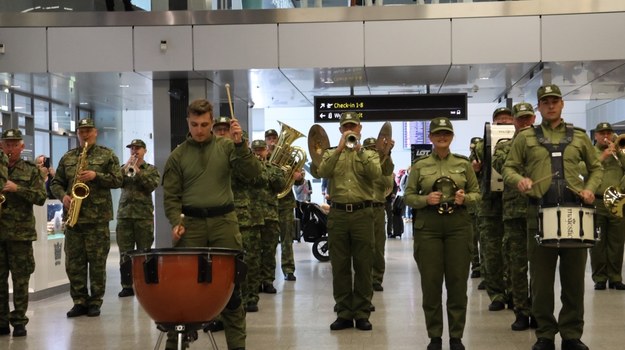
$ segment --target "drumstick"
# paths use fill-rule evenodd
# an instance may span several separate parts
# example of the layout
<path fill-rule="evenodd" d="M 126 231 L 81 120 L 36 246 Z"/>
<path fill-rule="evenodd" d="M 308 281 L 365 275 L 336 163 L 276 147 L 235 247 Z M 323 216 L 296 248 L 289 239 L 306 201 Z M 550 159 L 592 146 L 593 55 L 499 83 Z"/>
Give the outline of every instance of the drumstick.
<path fill-rule="evenodd" d="M 559 173 L 559 171 L 557 171 L 552 174 L 547 175 L 536 180 L 532 182 L 532 186 L 533 185 L 546 180 L 554 176 L 557 176 Z"/>
<path fill-rule="evenodd" d="M 574 189 L 569 186 L 566 186 L 566 188 L 570 190 L 572 192 L 579 197 L 583 199 L 583 196 L 579 193 L 581 192 L 578 192 Z"/>
<path fill-rule="evenodd" d="M 234 114 L 233 107 L 233 105 L 230 90 L 230 84 L 226 82 L 225 86 L 227 94 L 228 100 L 231 116 L 231 126 L 233 122 L 238 122 Z M 234 141 L 237 143 L 241 142 L 242 135 L 241 135 L 237 134 L 233 134 L 234 138 Z"/>
<path fill-rule="evenodd" d="M 230 90 L 230 84 L 226 82 L 225 86 L 227 94 L 229 105 L 231 115 L 231 119 L 236 119 L 235 114 L 234 116 L 233 105 Z"/>

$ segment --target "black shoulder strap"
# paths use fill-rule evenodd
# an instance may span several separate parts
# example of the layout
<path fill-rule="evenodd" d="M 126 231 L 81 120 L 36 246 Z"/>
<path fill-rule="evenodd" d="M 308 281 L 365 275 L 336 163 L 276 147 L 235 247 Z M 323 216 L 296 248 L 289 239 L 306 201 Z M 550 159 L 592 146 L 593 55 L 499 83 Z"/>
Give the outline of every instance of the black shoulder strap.
<path fill-rule="evenodd" d="M 543 202 L 550 205 L 566 203 L 567 202 L 574 202 L 578 199 L 571 192 L 566 190 L 566 184 L 564 176 L 563 154 L 566 147 L 572 142 L 574 135 L 574 126 L 569 123 L 565 123 L 565 137 L 557 144 L 552 143 L 550 139 L 546 138 L 541 125 L 537 125 L 533 126 L 538 142 L 549 151 L 551 161 L 552 181 L 549 189 L 543 197 Z"/>

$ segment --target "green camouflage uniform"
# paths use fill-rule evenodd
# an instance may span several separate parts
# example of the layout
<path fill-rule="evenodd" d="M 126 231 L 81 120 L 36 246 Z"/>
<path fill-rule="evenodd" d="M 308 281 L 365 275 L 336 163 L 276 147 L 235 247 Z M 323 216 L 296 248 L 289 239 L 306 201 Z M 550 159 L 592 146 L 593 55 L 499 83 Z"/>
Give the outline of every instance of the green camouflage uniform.
<path fill-rule="evenodd" d="M 260 163 L 256 160 L 245 142 L 236 145 L 228 138 L 211 136 L 207 141 L 199 143 L 189 136 L 186 141 L 173 150 L 166 163 L 163 173 L 164 208 L 167 217 L 172 227 L 179 224 L 184 207 L 194 208 L 213 211 L 235 205 L 231 183 L 232 173 L 237 173 L 246 178 L 253 178 L 260 175 Z M 194 217 L 187 214 L 184 219 L 185 233 L 177 243 L 176 247 L 218 247 L 241 250 L 243 247 L 236 214 L 234 210 L 225 214 L 207 217 Z M 245 313 L 241 301 L 240 289 L 237 282 L 230 301 L 220 315 L 224 323 L 228 349 L 245 347 L 246 329 Z M 169 334 L 167 348 L 175 348 L 175 334 Z"/>
<path fill-rule="evenodd" d="M 8 160 L 6 155 L 2 152 L 0 152 L 0 186 L 3 188 L 8 178 L 8 173 L 7 166 Z"/>
<path fill-rule="evenodd" d="M 12 167 L 8 168 L 8 178 L 18 186 L 17 192 L 2 192 L 6 199 L 2 205 L 0 221 L 0 327 L 8 327 L 9 323 L 14 326 L 28 324 L 26 313 L 28 306 L 29 292 L 28 288 L 30 276 L 34 271 L 35 263 L 33 252 L 32 241 L 37 240 L 37 233 L 35 227 L 35 218 L 33 214 L 33 205 L 43 205 L 46 199 L 46 193 L 43 180 L 37 167 L 30 162 L 20 159 Z M 8 281 L 10 271 L 13 284 L 13 298 L 14 310 L 9 312 L 9 298 Z M 6 170 L 6 157 L 3 152 L 0 180 L 4 188 Z"/>
<path fill-rule="evenodd" d="M 480 244 L 480 233 L 478 225 L 479 221 L 478 216 L 478 207 L 480 206 L 481 198 L 478 198 L 476 201 L 466 204 L 467 210 L 471 218 L 473 234 L 472 237 L 473 251 L 472 255 L 471 271 L 478 271 L 481 277 L 483 277 L 485 273 L 482 268 L 480 263 L 484 261 L 483 253 Z M 481 162 L 481 159 L 478 159 L 476 154 L 477 150 L 471 150 L 469 159 Z M 481 183 L 482 171 L 480 171 L 475 174 L 479 183 Z"/>
<path fill-rule="evenodd" d="M 152 193 L 158 186 L 160 179 L 160 175 L 156 167 L 145 162 L 138 167 L 139 169 L 133 177 L 126 176 L 122 173 L 123 179 L 122 190 L 117 213 L 116 238 L 120 253 L 120 266 L 121 284 L 123 288 L 132 288 L 132 271 L 131 258 L 124 253 L 135 249 L 141 250 L 150 248 L 154 240 L 154 206 L 152 200 Z"/>
<path fill-rule="evenodd" d="M 617 152 L 618 162 L 614 157 L 610 156 L 606 158 L 601 162 L 604 170 L 602 181 L 596 192 L 596 198 L 595 202 L 596 210 L 596 219 L 595 226 L 601 229 L 599 240 L 596 241 L 595 245 L 590 251 L 592 278 L 595 283 L 602 282 L 622 282 L 622 271 L 625 237 L 624 220 L 609 213 L 603 201 L 603 194 L 609 186 L 614 186 L 623 190 L 622 184 L 625 166 L 625 155 L 621 152 Z M 601 147 L 597 144 L 595 148 L 598 157 L 606 147 Z"/>
<path fill-rule="evenodd" d="M 260 227 L 264 224 L 263 203 L 257 199 L 256 190 L 250 179 L 241 178 L 239 174 L 233 174 L 232 185 L 236 213 L 243 242 L 243 247 L 245 251 L 244 260 L 247 266 L 247 273 L 245 281 L 241 283 L 242 299 L 244 305 L 250 303 L 258 303 L 259 298 L 258 293 L 258 288 L 261 282 L 260 273 L 260 244 L 261 240 L 260 231 Z"/>
<path fill-rule="evenodd" d="M 281 257 L 281 270 L 285 276 L 289 273 L 295 273 L 295 266 L 292 243 L 294 235 L 293 231 L 294 227 L 294 210 L 296 207 L 295 197 L 292 191 L 288 191 L 285 197 L 279 199 L 279 213 L 280 233 Z M 301 183 L 295 183 L 300 186 L 304 181 L 300 181 Z"/>
<path fill-rule="evenodd" d="M 502 211 L 503 205 L 502 196 L 502 192 L 495 192 L 490 190 L 490 179 L 485 176 L 485 167 L 490 165 L 483 163 L 481 171 L 480 185 L 481 193 L 481 199 L 477 208 L 478 218 L 478 226 L 481 252 L 483 256 L 481 267 L 481 274 L 484 279 L 487 292 L 492 302 L 501 302 L 506 303 L 509 297 L 506 292 L 506 285 L 505 278 L 506 266 L 503 256 L 503 241 L 504 231 L 502 223 Z M 483 141 L 476 146 L 478 154 L 483 155 L 485 151 L 490 151 L 484 149 L 485 145 Z"/>
<path fill-rule="evenodd" d="M 373 186 L 374 199 L 373 204 L 374 236 L 374 253 L 372 263 L 372 284 L 374 285 L 378 284 L 382 286 L 385 269 L 385 245 L 387 236 L 385 229 L 385 214 L 386 216 L 385 205 L 386 201 L 385 194 L 386 190 L 393 187 L 393 175 L 391 174 L 374 179 Z M 390 162 L 393 170 L 394 167 L 390 155 L 385 162 Z"/>
<path fill-rule="evenodd" d="M 347 148 L 340 152 L 333 148 L 325 151 L 316 175 L 329 180 L 328 192 L 332 201 L 332 207 L 329 213 L 327 225 L 334 298 L 336 303 L 338 317 L 347 320 L 369 319 L 371 300 L 373 293 L 371 276 L 374 246 L 373 223 L 373 211 L 370 204 L 373 199 L 373 181 L 382 175 L 378 152 L 367 150 L 353 151 Z M 357 204 L 364 207 L 348 212 L 347 205 Z M 391 168 L 387 175 L 393 173 Z M 343 208 L 335 207 L 342 204 Z"/>
<path fill-rule="evenodd" d="M 70 283 L 70 294 L 75 304 L 87 307 L 91 305 L 101 306 L 106 284 L 106 262 L 110 247 L 109 221 L 113 218 L 113 211 L 111 189 L 120 187 L 123 180 L 118 158 L 109 148 L 93 144 L 87 151 L 87 164 L 84 170 L 91 170 L 96 172 L 96 178 L 86 183 L 90 190 L 89 196 L 83 200 L 77 223 L 72 228 L 65 226 L 65 238 L 66 270 Z M 50 187 L 53 194 L 61 201 L 65 195 L 71 195 L 71 190 L 74 183 L 75 175 L 83 148 L 79 147 L 69 151 L 61 158 L 54 178 Z M 64 208 L 64 217 L 67 217 L 67 208 Z M 87 286 L 90 280 L 90 288 Z"/>
<path fill-rule="evenodd" d="M 504 248 L 504 257 L 507 262 L 509 277 L 509 282 L 510 290 L 516 313 L 525 316 L 530 316 L 528 273 L 527 242 L 527 228 L 526 224 L 527 208 L 527 197 L 522 194 L 514 187 L 504 183 L 503 202 L 503 214 L 504 236 L 503 242 Z M 492 159 L 494 168 L 500 173 L 502 173 L 504 164 L 510 150 L 513 140 L 501 141 L 496 145 L 495 152 Z"/>
<path fill-rule="evenodd" d="M 542 247 L 538 244 L 535 238 L 538 233 L 538 206 L 530 202 L 527 209 L 528 245 L 528 257 L 530 264 L 531 311 L 537 322 L 536 336 L 553 340 L 558 331 L 563 339 L 580 339 L 583 332 L 585 266 L 587 259 L 587 249 Z M 518 183 L 525 176 L 534 179 L 548 178 L 552 171 L 550 155 L 546 147 L 540 144 L 533 128 L 528 128 L 519 132 L 514 139 L 503 169 L 504 182 L 516 188 Z M 595 193 L 599 186 L 603 175 L 601 164 L 589 139 L 583 130 L 575 128 L 572 140 L 563 150 L 564 176 L 566 184 L 576 191 L 587 189 Z M 554 128 L 547 122 L 540 123 L 545 138 L 556 144 L 562 142 L 567 132 L 564 121 Z M 554 315 L 554 282 L 559 258 L 559 276 L 560 274 L 562 307 L 557 320 Z M 543 197 L 551 185 L 551 181 L 541 181 L 533 184 L 527 194 L 530 198 L 537 199 Z M 584 180 L 579 178 L 579 164 L 582 160 L 591 174 Z"/>
<path fill-rule="evenodd" d="M 280 234 L 279 209 L 279 202 L 277 196 L 284 188 L 285 182 L 284 174 L 282 170 L 269 162 L 265 162 L 261 178 L 257 180 L 257 184 L 263 183 L 260 193 L 258 198 L 264 202 L 264 224 L 261 228 L 261 282 L 264 284 L 272 284 L 275 279 L 276 261 L 276 250 Z"/>
<path fill-rule="evenodd" d="M 405 193 L 406 204 L 416 209 L 416 215 L 413 219 L 414 245 L 414 258 L 421 274 L 422 304 L 425 316 L 428 337 L 432 338 L 441 337 L 443 332 L 443 310 L 442 299 L 444 282 L 447 292 L 447 312 L 449 327 L 449 337 L 454 338 L 462 338 L 466 320 L 467 298 L 467 284 L 472 254 L 472 244 L 471 219 L 464 205 L 457 208 L 450 214 L 438 214 L 438 206 L 427 205 L 427 196 L 432 190 L 434 182 L 442 176 L 450 176 L 459 189 L 465 189 L 465 206 L 479 198 L 479 186 L 469 159 L 463 156 L 451 153 L 441 159 L 435 151 L 430 155 L 418 159 L 412 166 Z"/>

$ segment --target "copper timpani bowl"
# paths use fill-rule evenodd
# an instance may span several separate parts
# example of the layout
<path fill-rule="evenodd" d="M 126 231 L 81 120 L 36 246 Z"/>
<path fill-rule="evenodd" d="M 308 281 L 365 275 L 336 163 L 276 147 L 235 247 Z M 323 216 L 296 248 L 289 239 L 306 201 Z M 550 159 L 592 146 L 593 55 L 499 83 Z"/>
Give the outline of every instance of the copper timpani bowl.
<path fill-rule="evenodd" d="M 241 252 L 237 250 L 222 248 L 164 248 L 129 252 L 132 262 L 134 289 L 138 301 L 151 318 L 157 323 L 172 324 L 205 323 L 213 319 L 224 309 L 232 294 L 235 282 L 236 267 L 236 256 Z"/>

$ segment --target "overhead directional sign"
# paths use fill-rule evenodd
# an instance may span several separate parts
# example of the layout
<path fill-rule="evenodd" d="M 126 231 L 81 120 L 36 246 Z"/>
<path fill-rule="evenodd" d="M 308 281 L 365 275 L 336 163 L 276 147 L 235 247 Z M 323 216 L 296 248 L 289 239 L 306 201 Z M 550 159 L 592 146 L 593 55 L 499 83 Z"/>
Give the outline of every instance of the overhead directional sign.
<path fill-rule="evenodd" d="M 339 122 L 341 113 L 349 111 L 357 113 L 363 122 L 372 121 L 406 121 L 429 120 L 435 117 L 447 117 L 452 120 L 467 120 L 467 95 L 463 93 L 456 94 L 424 94 L 402 95 L 374 95 L 352 96 L 314 96 L 314 119 L 316 123 L 331 122 Z"/>

